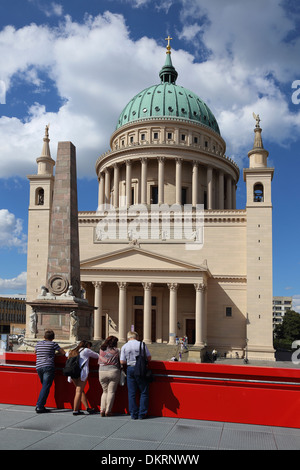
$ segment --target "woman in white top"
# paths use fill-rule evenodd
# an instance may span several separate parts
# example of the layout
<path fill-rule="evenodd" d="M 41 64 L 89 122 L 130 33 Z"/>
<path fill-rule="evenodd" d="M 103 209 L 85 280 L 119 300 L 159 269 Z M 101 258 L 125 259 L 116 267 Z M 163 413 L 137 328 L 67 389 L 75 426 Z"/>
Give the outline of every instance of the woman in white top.
<path fill-rule="evenodd" d="M 91 350 L 92 343 L 87 341 L 81 341 L 77 347 L 66 354 L 66 356 L 70 358 L 79 354 L 79 364 L 82 368 L 80 378 L 76 379 L 68 377 L 68 381 L 73 382 L 76 388 L 74 400 L 73 415 L 78 415 L 83 413 L 79 410 L 81 402 L 82 402 L 86 409 L 88 413 L 93 413 L 96 411 L 89 407 L 87 399 L 84 390 L 87 380 L 89 373 L 89 359 L 92 358 L 99 359 L 99 354 Z"/>

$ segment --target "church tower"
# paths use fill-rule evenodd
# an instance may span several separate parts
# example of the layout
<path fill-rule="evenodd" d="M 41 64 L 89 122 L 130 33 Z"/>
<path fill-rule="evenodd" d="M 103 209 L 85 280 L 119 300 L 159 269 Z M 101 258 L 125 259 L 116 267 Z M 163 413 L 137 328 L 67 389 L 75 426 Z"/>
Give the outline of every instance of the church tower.
<path fill-rule="evenodd" d="M 52 202 L 54 181 L 53 170 L 55 162 L 51 157 L 49 142 L 49 126 L 46 125 L 44 141 L 40 157 L 36 160 L 38 167 L 37 174 L 28 176 L 30 183 L 30 196 L 28 220 L 28 242 L 27 265 L 27 301 L 31 301 L 32 299 L 36 298 L 40 290 L 41 285 L 45 283 L 47 266 L 49 237 L 50 218 Z M 30 327 L 26 324 L 26 332 L 30 332 Z M 31 317 L 27 312 L 27 320 Z M 26 307 L 31 310 L 29 306 Z"/>
<path fill-rule="evenodd" d="M 249 359 L 274 359 L 272 319 L 272 219 L 271 181 L 273 177 L 274 169 L 267 166 L 268 151 L 263 146 L 259 116 L 254 114 L 256 120 L 254 145 L 252 150 L 248 152 L 249 162 L 249 168 L 244 170 L 244 179 L 247 189 L 247 202 L 246 206 L 247 216 L 247 308 L 246 336 L 248 355 Z"/>

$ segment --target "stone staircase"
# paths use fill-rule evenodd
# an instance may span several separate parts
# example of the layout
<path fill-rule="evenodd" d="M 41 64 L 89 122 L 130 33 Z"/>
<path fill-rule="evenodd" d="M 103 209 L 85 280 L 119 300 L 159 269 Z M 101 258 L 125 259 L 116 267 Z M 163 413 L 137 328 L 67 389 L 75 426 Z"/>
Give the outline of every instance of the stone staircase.
<path fill-rule="evenodd" d="M 152 360 L 165 361 L 170 361 L 172 357 L 174 357 L 178 360 L 179 358 L 180 346 L 157 343 L 151 343 L 153 344 L 148 344 L 147 346 L 151 355 Z M 182 361 L 187 361 L 187 358 L 188 354 L 186 349 L 185 352 L 182 352 Z"/>
<path fill-rule="evenodd" d="M 175 345 L 171 345 L 159 343 L 153 343 L 151 344 L 147 344 L 148 349 L 151 355 L 152 360 L 163 361 L 170 361 L 173 356 L 178 360 L 179 358 L 180 346 Z M 102 341 L 93 341 L 93 345 L 92 349 L 97 352 L 99 352 L 100 344 L 101 346 Z M 188 359 L 188 350 L 183 350 L 181 360 L 187 363 Z M 122 347 L 124 343 L 118 343 L 118 349 Z"/>

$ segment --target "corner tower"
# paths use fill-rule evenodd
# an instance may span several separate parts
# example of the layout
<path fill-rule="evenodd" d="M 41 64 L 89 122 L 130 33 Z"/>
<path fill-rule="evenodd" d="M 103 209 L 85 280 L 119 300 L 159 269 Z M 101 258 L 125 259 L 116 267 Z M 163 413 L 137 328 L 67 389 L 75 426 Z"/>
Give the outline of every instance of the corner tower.
<path fill-rule="evenodd" d="M 28 178 L 30 182 L 30 197 L 28 219 L 28 238 L 27 261 L 27 302 L 36 298 L 41 286 L 45 282 L 46 276 L 48 253 L 49 237 L 50 219 L 52 203 L 54 179 L 53 172 L 55 161 L 51 158 L 49 132 L 49 126 L 46 126 L 41 155 L 36 160 L 38 167 L 36 175 L 29 175 Z M 26 318 L 30 319 L 31 308 L 27 305 L 28 312 Z M 26 331 L 30 332 L 30 326 L 26 324 Z"/>
<path fill-rule="evenodd" d="M 261 134 L 260 119 L 258 115 L 252 114 L 256 120 L 254 144 L 253 149 L 248 153 L 249 161 L 249 168 L 244 170 L 244 178 L 247 190 L 247 202 L 246 206 L 247 214 L 247 333 L 246 331 L 248 355 L 249 359 L 265 359 L 274 360 L 272 317 L 272 284 L 273 280 L 272 273 L 272 210 L 271 185 L 274 169 L 267 166 L 268 151 L 264 149 Z"/>

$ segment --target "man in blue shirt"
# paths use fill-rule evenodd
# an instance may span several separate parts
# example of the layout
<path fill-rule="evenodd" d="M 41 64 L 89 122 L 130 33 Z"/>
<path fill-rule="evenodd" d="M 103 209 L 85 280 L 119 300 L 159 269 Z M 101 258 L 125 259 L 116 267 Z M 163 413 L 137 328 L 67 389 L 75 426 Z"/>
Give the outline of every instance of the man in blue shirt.
<path fill-rule="evenodd" d="M 149 382 L 144 378 L 134 376 L 134 370 L 136 362 L 136 358 L 139 354 L 140 346 L 140 341 L 137 340 L 138 336 L 137 332 L 129 332 L 127 335 L 128 342 L 121 347 L 120 361 L 122 365 L 127 365 L 127 384 L 128 392 L 129 410 L 132 419 L 143 419 L 147 416 L 149 400 Z M 140 399 L 139 408 L 136 402 L 136 394 L 139 389 L 140 393 Z M 151 361 L 151 356 L 146 345 L 145 348 L 148 361 Z"/>
<path fill-rule="evenodd" d="M 36 406 L 36 413 L 44 413 L 48 411 L 45 407 L 46 402 L 54 379 L 55 371 L 55 354 L 56 352 L 61 355 L 65 355 L 65 352 L 57 343 L 53 342 L 55 335 L 52 330 L 46 330 L 44 336 L 44 340 L 38 342 L 35 349 L 36 355 L 36 367 L 38 375 L 42 385 L 42 387 Z"/>

